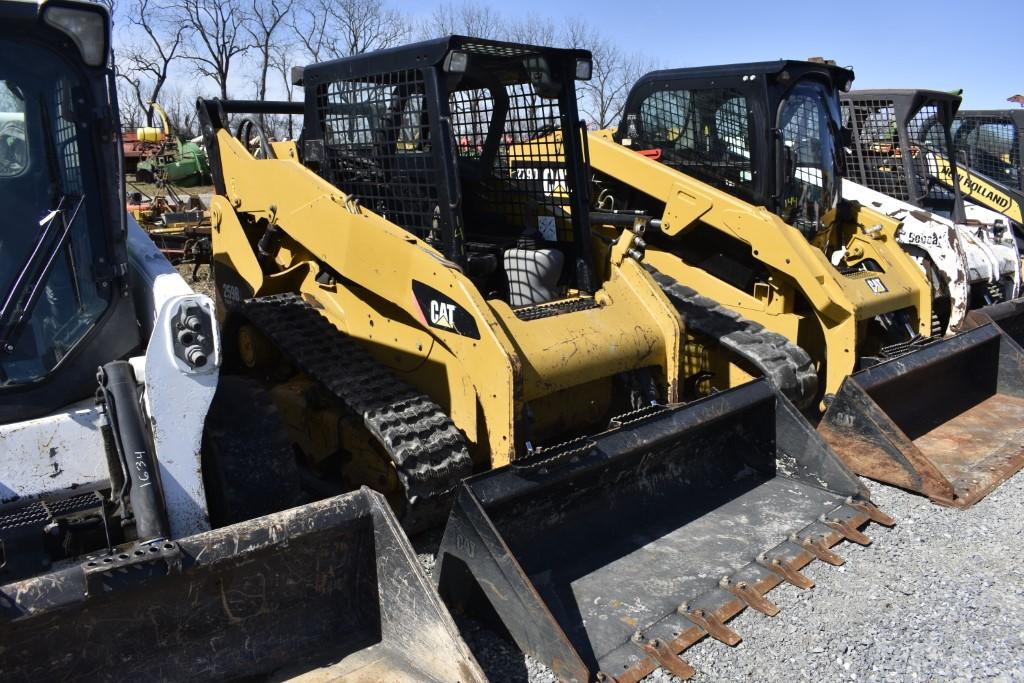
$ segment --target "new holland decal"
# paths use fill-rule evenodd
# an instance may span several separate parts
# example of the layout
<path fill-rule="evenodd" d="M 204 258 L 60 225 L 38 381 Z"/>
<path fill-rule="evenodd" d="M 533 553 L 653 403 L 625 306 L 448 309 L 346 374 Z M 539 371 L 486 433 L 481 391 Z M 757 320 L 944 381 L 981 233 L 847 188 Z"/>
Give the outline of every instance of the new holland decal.
<path fill-rule="evenodd" d="M 412 284 L 413 297 L 422 322 L 431 327 L 474 339 L 480 339 L 479 331 L 475 320 L 469 313 L 448 296 L 425 284 L 414 280 Z"/>
<path fill-rule="evenodd" d="M 957 178 L 960 189 L 964 196 L 1009 216 L 1017 221 L 1021 221 L 1021 207 L 1014 202 L 1012 198 L 987 182 L 984 178 L 963 169 L 958 169 Z M 952 187 L 952 168 L 948 161 L 943 157 L 936 155 L 935 162 L 938 172 L 938 180 L 948 187 Z"/>

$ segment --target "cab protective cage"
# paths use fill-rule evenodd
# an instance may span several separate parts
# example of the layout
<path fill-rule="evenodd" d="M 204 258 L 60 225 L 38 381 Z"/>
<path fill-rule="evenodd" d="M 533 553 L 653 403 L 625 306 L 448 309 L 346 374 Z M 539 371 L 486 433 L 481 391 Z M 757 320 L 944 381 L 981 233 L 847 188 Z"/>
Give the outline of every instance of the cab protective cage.
<path fill-rule="evenodd" d="M 1013 189 L 1024 192 L 1024 167 L 1021 156 L 1024 145 L 1024 108 L 999 110 L 959 110 L 956 114 L 953 127 L 953 134 L 958 161 L 973 171 Z"/>
<path fill-rule="evenodd" d="M 715 126 L 733 129 L 717 132 L 718 137 L 745 136 L 750 145 L 749 156 L 745 161 L 736 160 L 740 173 L 750 173 L 750 181 L 746 186 L 724 177 L 721 171 L 721 160 L 712 148 L 688 162 L 673 163 L 671 159 L 659 159 L 677 170 L 780 214 L 782 210 L 785 156 L 782 152 L 783 136 L 779 127 L 786 101 L 798 84 L 819 82 L 828 93 L 834 89 L 849 90 L 854 78 L 853 70 L 822 61 L 780 60 L 654 71 L 643 76 L 632 87 L 623 110 L 623 119 L 615 138 L 622 143 L 626 138 L 634 149 L 655 148 L 659 146 L 654 131 L 645 128 L 641 107 L 658 105 L 650 96 L 660 91 L 719 91 L 716 108 L 737 96 L 745 98 L 748 113 L 728 110 L 726 114 L 747 119 L 746 131 L 712 111 L 695 111 L 698 107 L 691 106 L 691 112 L 705 117 L 699 126 Z M 712 137 L 709 127 L 693 132 L 695 137 Z M 665 120 L 672 120 L 674 112 L 665 112 Z M 693 141 L 698 148 L 700 139 Z"/>
<path fill-rule="evenodd" d="M 843 121 L 848 133 L 847 177 L 857 183 L 922 208 L 947 214 L 957 223 L 965 222 L 963 202 L 956 179 L 958 171 L 956 161 L 948 150 L 954 149 L 950 132 L 952 123 L 961 102 L 960 96 L 949 92 L 907 89 L 859 90 L 842 94 Z M 953 176 L 948 186 L 934 181 L 939 169 L 922 152 L 930 149 L 948 159 L 950 172 Z"/>
<path fill-rule="evenodd" d="M 387 50 L 345 58 L 293 69 L 293 83 L 305 87 L 304 104 L 200 100 L 199 107 L 209 154 L 218 154 L 213 135 L 227 124 L 226 113 L 304 115 L 299 150 L 302 163 L 367 208 L 426 240 L 449 260 L 467 267 L 466 224 L 475 218 L 474 232 L 502 223 L 500 215 L 477 212 L 474 197 L 483 196 L 506 213 L 522 211 L 522 205 L 543 203 L 548 212 L 571 221 L 574 234 L 551 239 L 573 257 L 576 288 L 587 293 L 593 290 L 583 125 L 579 118 L 573 81 L 590 79 L 591 55 L 589 51 L 548 48 L 453 35 Z M 550 165 L 542 140 L 560 131 L 563 169 L 555 169 L 557 186 L 568 194 L 567 202 L 553 192 L 545 192 L 540 178 L 518 176 L 510 164 L 510 147 L 533 149 L 532 155 Z M 216 158 L 210 161 L 218 194 L 226 191 Z"/>

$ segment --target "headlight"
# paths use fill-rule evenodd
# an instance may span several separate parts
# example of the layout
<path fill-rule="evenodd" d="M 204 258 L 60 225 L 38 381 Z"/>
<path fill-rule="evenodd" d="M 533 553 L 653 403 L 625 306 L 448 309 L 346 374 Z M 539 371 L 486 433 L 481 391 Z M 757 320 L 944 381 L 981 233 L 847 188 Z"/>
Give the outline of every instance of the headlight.
<path fill-rule="evenodd" d="M 447 56 L 444 70 L 449 73 L 463 73 L 467 70 L 468 64 L 468 54 L 461 51 L 453 51 Z"/>
<path fill-rule="evenodd" d="M 106 16 L 101 9 L 83 9 L 60 6 L 46 6 L 44 10 L 44 21 L 69 36 L 78 48 L 83 60 L 87 65 L 97 67 L 105 64 L 108 50 Z"/>
<path fill-rule="evenodd" d="M 576 80 L 589 81 L 592 76 L 592 60 L 577 58 L 575 70 L 575 76 Z"/>

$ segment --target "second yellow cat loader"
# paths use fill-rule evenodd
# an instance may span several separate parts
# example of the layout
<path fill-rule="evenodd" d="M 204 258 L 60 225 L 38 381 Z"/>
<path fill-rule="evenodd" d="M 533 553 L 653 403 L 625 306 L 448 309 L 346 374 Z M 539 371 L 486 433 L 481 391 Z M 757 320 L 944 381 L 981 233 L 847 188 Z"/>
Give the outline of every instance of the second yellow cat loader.
<path fill-rule="evenodd" d="M 746 380 L 733 367 L 721 368 L 722 351 L 732 336 L 760 325 L 782 335 L 810 355 L 819 383 L 803 383 L 803 403 L 814 420 L 819 399 L 826 408 L 818 430 L 858 473 L 925 494 L 938 503 L 963 507 L 970 505 L 1024 465 L 1020 351 L 991 325 L 944 341 L 932 340 L 935 323 L 929 284 L 919 268 L 895 240 L 899 222 L 839 197 L 842 172 L 838 91 L 852 82 L 853 72 L 826 63 L 786 61 L 660 71 L 641 78 L 629 95 L 620 129 L 589 133 L 589 160 L 594 172 L 595 204 L 615 223 L 638 212 L 656 217 L 647 233 L 644 262 L 681 311 L 718 304 L 730 310 L 734 318 L 703 330 L 691 324 L 692 338 L 683 383 L 725 388 Z"/>
<path fill-rule="evenodd" d="M 211 206 L 216 287 L 223 322 L 226 372 L 242 372 L 264 383 L 287 419 L 311 492 L 366 484 L 387 494 L 410 533 L 448 521 L 436 564 L 442 597 L 453 607 L 496 613 L 518 645 L 567 680 L 637 681 L 660 665 L 684 677 L 693 671 L 677 654 L 707 635 L 733 645 L 740 637 L 724 623 L 748 606 L 770 615 L 778 610 L 764 594 L 783 581 L 805 588 L 812 582 L 798 570 L 813 559 L 842 563 L 830 547 L 844 539 L 869 542 L 859 528 L 870 520 L 892 523 L 871 505 L 861 484 L 787 400 L 762 379 L 688 404 L 680 402 L 682 319 L 641 264 L 642 239 L 629 228 L 613 241 L 591 231 L 583 132 L 577 115 L 575 81 L 590 76 L 590 53 L 454 36 L 305 67 L 295 75 L 306 91 L 303 103 L 199 101 L 216 189 Z M 301 142 L 273 142 L 259 124 L 260 115 L 287 114 L 303 117 Z M 559 163 L 536 175 L 510 166 L 511 153 L 549 155 L 547 137 L 557 130 Z"/>

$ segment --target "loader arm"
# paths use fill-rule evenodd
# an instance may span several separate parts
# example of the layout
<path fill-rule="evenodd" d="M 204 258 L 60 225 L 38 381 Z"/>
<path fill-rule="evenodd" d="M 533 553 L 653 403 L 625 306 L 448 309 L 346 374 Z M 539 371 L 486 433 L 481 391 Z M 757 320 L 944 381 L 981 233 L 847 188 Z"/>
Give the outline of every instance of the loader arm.
<path fill-rule="evenodd" d="M 844 349 L 842 356 L 830 355 L 824 391 L 834 394 L 843 378 L 857 367 L 858 323 L 895 309 L 912 308 L 918 312 L 917 331 L 924 336 L 930 335 L 931 306 L 930 291 L 917 265 L 895 242 L 898 221 L 855 204 L 845 225 L 832 224 L 832 232 L 846 236 L 844 245 L 850 260 L 875 262 L 882 270 L 841 275 L 821 249 L 809 243 L 802 233 L 768 211 L 690 177 L 615 142 L 609 130 L 589 134 L 590 161 L 596 171 L 635 188 L 664 205 L 661 229 L 671 239 L 701 222 L 750 247 L 752 256 L 770 269 L 771 275 L 782 289 L 777 299 L 792 299 L 797 291 L 808 300 L 828 349 Z M 744 293 L 661 249 L 652 247 L 647 250 L 646 262 L 682 282 L 692 282 L 697 290 L 774 330 L 793 310 L 771 305 L 771 296 Z M 797 319 L 779 326 L 798 344 Z M 871 286 L 866 280 L 876 278 L 883 286 Z"/>
<path fill-rule="evenodd" d="M 486 395 L 470 390 L 451 401 L 452 417 L 474 439 L 477 400 L 490 415 L 514 415 L 515 385 L 521 381 L 521 368 L 514 348 L 489 306 L 475 289 L 465 284 L 457 266 L 422 240 L 372 212 L 351 202 L 349 197 L 293 159 L 255 159 L 243 145 L 224 128 L 216 132 L 215 176 L 227 179 L 226 196 L 215 196 L 211 209 L 215 254 L 230 254 L 232 268 L 223 268 L 217 260 L 219 293 L 229 305 L 254 296 L 286 291 L 295 284 L 341 332 L 359 339 L 379 339 L 378 357 L 399 351 L 405 358 L 401 367 L 411 370 L 424 364 L 438 346 L 448 358 L 463 358 L 469 353 L 494 370 L 497 381 Z M 444 331 L 429 323 L 430 309 L 423 311 L 409 286 L 411 280 L 428 283 L 432 290 L 444 293 L 446 305 L 455 305 L 475 322 L 472 329 Z M 271 217 L 282 233 L 282 247 L 277 256 L 284 270 L 267 276 L 251 246 L 254 227 L 262 218 L 265 227 Z M 512 421 L 490 425 L 492 439 L 487 445 L 499 461 L 510 458 Z M 346 315 L 346 309 L 360 308 L 355 290 L 368 290 L 389 304 L 387 317 L 371 309 L 363 316 Z M 375 331 L 391 325 L 391 337 L 379 337 Z M 342 273 L 346 287 L 339 287 L 334 278 Z M 387 259 L 371 258 L 377 254 L 389 254 Z M 331 264 L 324 272 L 318 264 Z"/>

